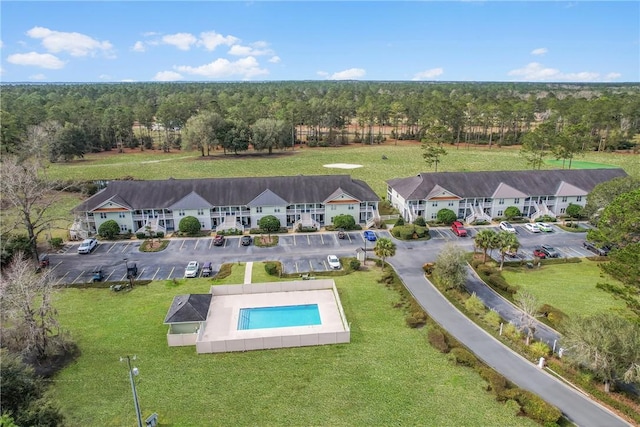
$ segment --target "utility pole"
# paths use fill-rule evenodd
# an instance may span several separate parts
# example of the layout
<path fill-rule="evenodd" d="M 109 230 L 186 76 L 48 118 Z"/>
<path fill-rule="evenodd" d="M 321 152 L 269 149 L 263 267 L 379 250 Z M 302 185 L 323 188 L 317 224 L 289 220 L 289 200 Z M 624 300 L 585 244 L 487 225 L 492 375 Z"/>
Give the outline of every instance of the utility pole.
<path fill-rule="evenodd" d="M 137 376 L 139 372 L 137 367 L 131 367 L 131 358 L 128 356 L 119 358 L 122 363 L 126 359 L 128 365 L 129 373 L 129 377 L 131 385 L 134 402 L 135 409 L 137 418 L 138 427 L 143 427 L 141 413 L 139 404 L 135 385 L 134 376 Z M 133 360 L 135 360 L 137 356 L 133 355 Z"/>

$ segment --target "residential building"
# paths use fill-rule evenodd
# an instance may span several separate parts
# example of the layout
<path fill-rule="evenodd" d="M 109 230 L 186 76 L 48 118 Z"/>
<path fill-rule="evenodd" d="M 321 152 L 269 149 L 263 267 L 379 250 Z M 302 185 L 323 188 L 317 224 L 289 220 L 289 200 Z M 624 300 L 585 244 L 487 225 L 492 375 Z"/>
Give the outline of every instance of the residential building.
<path fill-rule="evenodd" d="M 200 222 L 202 230 L 215 230 L 255 228 L 262 217 L 269 215 L 276 216 L 284 227 L 319 227 L 332 224 L 336 215 L 346 214 L 352 216 L 356 223 L 366 226 L 379 217 L 378 210 L 379 197 L 364 181 L 352 179 L 349 175 L 335 175 L 305 176 L 300 175 L 283 177 L 220 178 L 202 179 L 173 179 L 148 181 L 128 180 L 111 180 L 105 188 L 73 209 L 76 220 L 72 230 L 80 237 L 97 232 L 101 224 L 108 220 L 115 220 L 120 226 L 121 232 L 170 231 L 177 229 L 181 219 L 187 216 L 196 217 Z"/>
<path fill-rule="evenodd" d="M 597 184 L 619 177 L 628 175 L 621 169 L 581 169 L 579 170 L 535 170 L 513 171 L 451 172 L 421 173 L 413 177 L 392 179 L 387 181 L 387 198 L 395 208 L 399 210 L 405 221 L 412 221 L 420 215 L 428 221 L 435 219 L 440 209 L 449 209 L 456 213 L 458 218 L 469 223 L 479 220 L 489 221 L 493 218 L 503 217 L 506 207 L 516 206 L 524 216 L 534 220 L 545 215 L 553 217 L 562 216 L 569 204 L 585 205 L 587 196 Z"/>

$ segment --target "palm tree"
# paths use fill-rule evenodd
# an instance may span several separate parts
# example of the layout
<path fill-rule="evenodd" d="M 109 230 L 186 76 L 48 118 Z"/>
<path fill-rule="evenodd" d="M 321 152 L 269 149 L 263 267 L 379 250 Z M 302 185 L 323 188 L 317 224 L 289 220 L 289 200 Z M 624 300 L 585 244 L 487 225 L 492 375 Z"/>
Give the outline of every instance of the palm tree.
<path fill-rule="evenodd" d="M 507 253 L 512 250 L 516 250 L 519 248 L 520 244 L 515 234 L 504 231 L 502 231 L 497 234 L 496 239 L 497 246 L 500 251 L 501 257 L 500 270 L 504 269 L 503 268 L 504 260 Z"/>
<path fill-rule="evenodd" d="M 396 251 L 396 244 L 392 242 L 390 238 L 379 238 L 376 243 L 374 250 L 375 255 L 382 259 L 382 270 L 385 266 L 385 260 L 387 257 L 391 257 L 395 255 Z"/>
<path fill-rule="evenodd" d="M 495 245 L 495 242 L 497 234 L 496 232 L 490 229 L 483 229 L 477 233 L 474 239 L 475 245 L 480 248 L 483 252 L 483 263 L 485 263 L 488 250 L 493 249 Z"/>

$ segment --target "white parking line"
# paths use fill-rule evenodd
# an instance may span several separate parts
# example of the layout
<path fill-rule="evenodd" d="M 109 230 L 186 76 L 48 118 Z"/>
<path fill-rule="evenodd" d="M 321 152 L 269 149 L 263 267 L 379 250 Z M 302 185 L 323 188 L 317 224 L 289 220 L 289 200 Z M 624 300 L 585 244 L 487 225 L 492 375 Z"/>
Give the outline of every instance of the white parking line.
<path fill-rule="evenodd" d="M 59 285 L 62 280 L 66 278 L 66 277 L 69 273 L 69 271 L 67 271 L 55 284 L 56 286 Z"/>
<path fill-rule="evenodd" d="M 55 266 L 51 267 L 50 266 L 50 271 L 54 271 L 58 266 L 62 264 L 62 261 L 59 261 Z"/>
<path fill-rule="evenodd" d="M 154 274 L 151 279 L 151 280 L 155 280 L 155 279 L 157 275 L 160 270 L 160 268 L 157 268 L 156 272 Z"/>
<path fill-rule="evenodd" d="M 179 249 L 182 250 L 186 241 L 187 240 L 182 240 L 182 242 Z"/>
<path fill-rule="evenodd" d="M 310 235 L 308 233 L 307 237 L 308 245 L 311 245 L 310 239 Z"/>
<path fill-rule="evenodd" d="M 196 240 L 194 249 L 197 249 L 199 241 L 201 240 L 197 239 Z"/>
<path fill-rule="evenodd" d="M 116 245 L 117 244 L 113 243 L 106 252 L 109 253 L 110 253 L 112 249 L 116 247 Z"/>
<path fill-rule="evenodd" d="M 211 249 L 213 244 L 214 239 L 210 239 L 209 248 L 207 249 Z"/>
<path fill-rule="evenodd" d="M 325 242 L 324 241 L 323 235 L 321 234 L 320 233 L 322 244 L 324 245 Z"/>
<path fill-rule="evenodd" d="M 295 234 L 291 237 L 293 237 L 293 244 L 294 246 L 297 245 L 296 238 Z"/>
<path fill-rule="evenodd" d="M 308 261 L 309 265 L 310 271 L 314 271 L 312 261 L 310 260 Z"/>
<path fill-rule="evenodd" d="M 76 283 L 76 281 L 82 277 L 84 275 L 85 271 L 82 271 L 72 282 L 72 284 Z"/>
<path fill-rule="evenodd" d="M 168 278 L 171 278 L 172 274 L 173 276 L 173 272 L 175 268 L 176 267 L 172 267 L 172 268 L 169 274 Z"/>

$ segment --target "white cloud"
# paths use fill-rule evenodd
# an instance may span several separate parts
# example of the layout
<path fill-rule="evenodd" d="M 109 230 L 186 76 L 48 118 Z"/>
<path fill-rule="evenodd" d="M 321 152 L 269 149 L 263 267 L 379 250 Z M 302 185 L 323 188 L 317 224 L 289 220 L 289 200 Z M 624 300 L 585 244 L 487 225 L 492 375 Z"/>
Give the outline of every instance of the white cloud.
<path fill-rule="evenodd" d="M 30 52 L 28 53 L 11 55 L 7 58 L 7 62 L 18 65 L 35 66 L 48 69 L 60 69 L 64 67 L 65 63 L 55 56 L 51 54 L 42 54 L 35 52 Z"/>
<path fill-rule="evenodd" d="M 259 41 L 247 46 L 236 44 L 231 47 L 228 52 L 229 55 L 240 56 L 255 56 L 272 55 L 275 53 L 270 49 L 268 47 L 268 43 L 263 41 Z"/>
<path fill-rule="evenodd" d="M 600 74 L 595 72 L 564 73 L 557 69 L 545 67 L 541 64 L 533 61 L 522 68 L 513 70 L 508 72 L 508 75 L 517 77 L 520 81 L 576 81 L 587 82 L 600 81 Z"/>
<path fill-rule="evenodd" d="M 29 79 L 33 80 L 37 80 L 39 81 L 44 80 L 47 78 L 44 74 L 40 73 L 38 74 L 37 74 L 29 76 Z"/>
<path fill-rule="evenodd" d="M 167 44 L 172 45 L 176 47 L 181 50 L 189 50 L 192 44 L 195 44 L 197 41 L 196 37 L 189 33 L 178 33 L 170 35 L 166 35 L 162 37 L 162 41 Z"/>
<path fill-rule="evenodd" d="M 427 80 L 432 79 L 439 76 L 443 74 L 443 68 L 435 68 L 423 71 L 422 71 L 415 74 L 412 79 L 414 81 Z"/>
<path fill-rule="evenodd" d="M 102 74 L 97 77 L 101 80 L 110 80 L 113 78 L 110 75 L 106 74 Z"/>
<path fill-rule="evenodd" d="M 240 41 L 241 40 L 231 35 L 225 36 L 220 35 L 214 31 L 208 32 L 202 32 L 200 35 L 200 40 L 197 42 L 199 46 L 203 46 L 206 50 L 211 51 L 215 50 L 217 46 L 224 45 L 230 46 Z"/>
<path fill-rule="evenodd" d="M 146 48 L 143 42 L 141 41 L 136 41 L 136 42 L 132 48 L 131 49 L 132 51 L 139 52 L 145 52 Z"/>
<path fill-rule="evenodd" d="M 324 71 L 317 71 L 317 73 L 315 73 L 321 77 L 326 78 L 328 78 L 329 74 L 328 72 Z"/>
<path fill-rule="evenodd" d="M 240 59 L 236 61 L 230 61 L 223 58 L 219 58 L 212 62 L 198 67 L 186 66 L 179 66 L 173 67 L 177 70 L 184 73 L 202 76 L 210 78 L 224 78 L 238 76 L 246 80 L 256 76 L 268 74 L 268 70 L 260 68 L 258 61 L 253 57 L 249 57 Z"/>
<path fill-rule="evenodd" d="M 27 31 L 27 35 L 33 38 L 42 40 L 42 44 L 48 51 L 53 53 L 66 52 L 73 56 L 79 57 L 81 56 L 94 55 L 100 52 L 104 54 L 108 57 L 114 57 L 112 44 L 108 41 L 100 41 L 86 35 L 75 32 L 63 32 L 55 31 L 42 27 L 35 27 Z"/>
<path fill-rule="evenodd" d="M 123 79 L 119 81 L 123 82 L 134 82 L 137 80 L 131 79 Z"/>
<path fill-rule="evenodd" d="M 0 49 L 4 47 L 3 41 L 1 39 L 0 42 Z"/>
<path fill-rule="evenodd" d="M 156 74 L 153 79 L 153 80 L 158 81 L 175 81 L 183 79 L 182 75 L 176 72 L 172 71 L 164 71 L 156 73 Z"/>
<path fill-rule="evenodd" d="M 141 34 L 145 37 L 149 37 L 159 35 L 159 33 L 158 32 L 148 31 L 150 32 L 145 32 Z"/>
<path fill-rule="evenodd" d="M 619 78 L 622 76 L 621 73 L 612 72 L 605 75 L 605 81 L 611 81 Z"/>
<path fill-rule="evenodd" d="M 533 55 L 543 55 L 547 53 L 548 51 L 548 49 L 546 48 L 537 48 L 531 51 L 532 56 Z"/>
<path fill-rule="evenodd" d="M 273 63 L 279 63 L 281 60 L 282 59 L 278 56 L 276 55 L 272 57 L 268 60 L 268 62 Z"/>
<path fill-rule="evenodd" d="M 366 70 L 359 68 L 353 68 L 334 73 L 330 77 L 331 80 L 347 80 L 356 79 L 362 77 L 366 74 Z"/>

